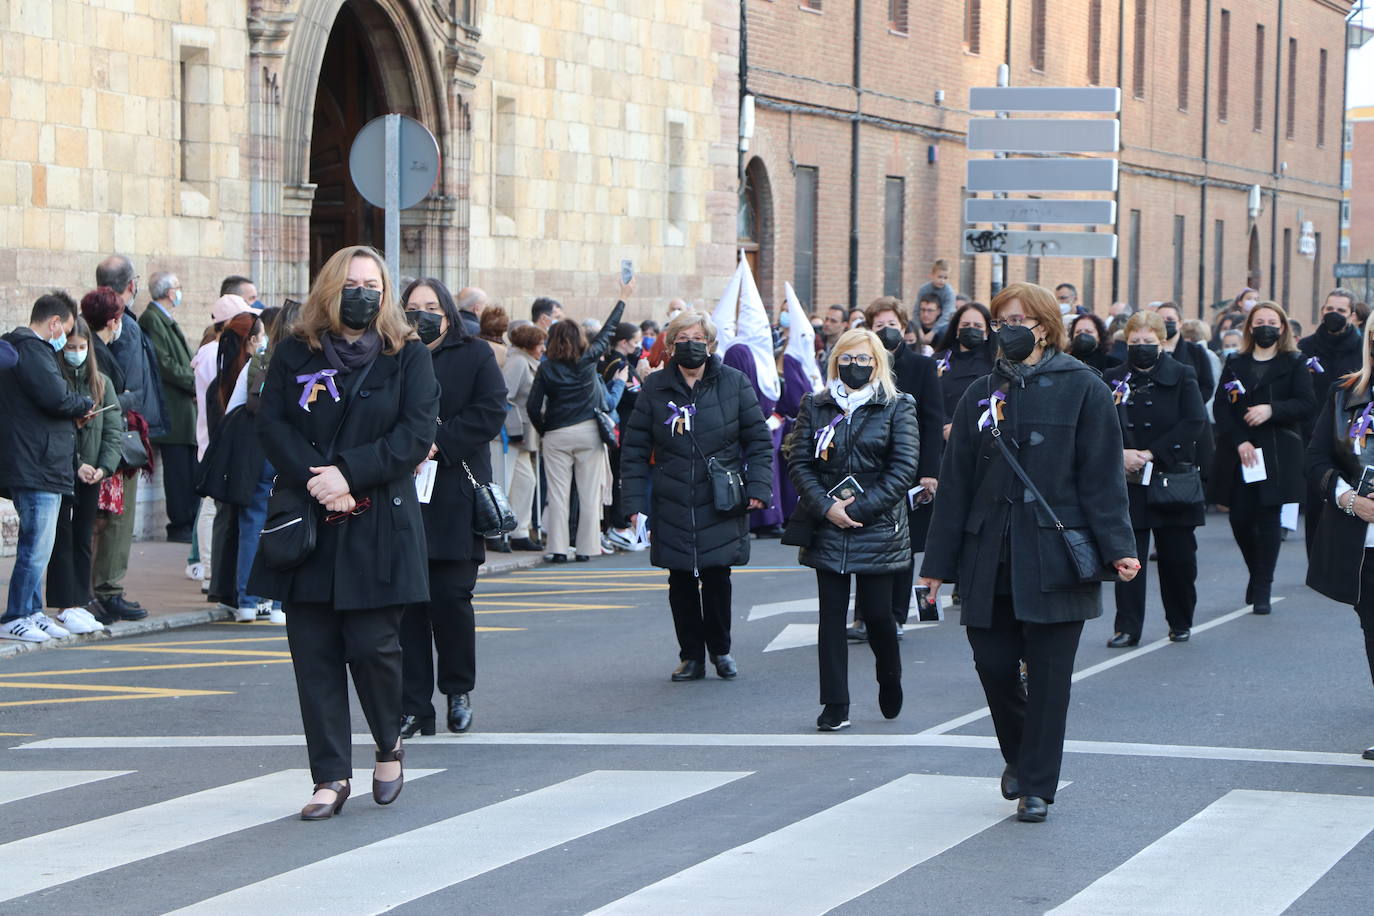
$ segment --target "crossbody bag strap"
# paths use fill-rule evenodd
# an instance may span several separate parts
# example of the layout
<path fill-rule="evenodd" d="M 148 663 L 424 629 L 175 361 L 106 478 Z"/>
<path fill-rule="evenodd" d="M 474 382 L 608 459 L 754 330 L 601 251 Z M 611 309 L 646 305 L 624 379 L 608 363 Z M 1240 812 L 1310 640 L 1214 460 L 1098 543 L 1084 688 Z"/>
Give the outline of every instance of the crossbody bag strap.
<path fill-rule="evenodd" d="M 380 355 L 366 364 L 360 372 L 356 382 L 351 388 L 346 398 L 339 422 L 332 436 L 324 455 L 327 461 L 333 461 L 337 457 L 334 451 L 342 432 L 352 406 L 357 399 L 367 378 Z"/>
<path fill-rule="evenodd" d="M 1048 515 L 1055 528 L 1062 531 L 1064 526 L 1027 473 L 1011 452 L 1003 440 L 1000 429 L 994 426 L 991 433 L 994 440 L 1008 464 L 1029 491 L 1040 506 Z"/>

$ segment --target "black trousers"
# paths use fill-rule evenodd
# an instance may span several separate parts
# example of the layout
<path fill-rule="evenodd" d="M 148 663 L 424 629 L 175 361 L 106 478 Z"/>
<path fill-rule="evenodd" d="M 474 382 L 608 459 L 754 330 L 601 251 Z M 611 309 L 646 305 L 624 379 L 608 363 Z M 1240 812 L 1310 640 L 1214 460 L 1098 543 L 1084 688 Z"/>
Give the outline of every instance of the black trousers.
<path fill-rule="evenodd" d="M 905 626 L 908 620 L 912 589 L 915 576 L 915 556 L 914 553 L 906 567 L 892 575 L 891 602 L 892 613 L 896 623 Z"/>
<path fill-rule="evenodd" d="M 438 690 L 446 696 L 465 694 L 475 687 L 475 620 L 472 599 L 478 573 L 478 564 L 473 561 L 429 561 L 431 601 L 408 606 L 403 616 L 400 635 L 403 667 L 402 713 L 430 722 L 436 718 L 432 701 L 435 685 L 435 652 L 438 658 Z"/>
<path fill-rule="evenodd" d="M 977 671 L 987 699 L 1004 760 L 1015 769 L 1022 794 L 1053 802 L 1060 774 L 1074 660 L 1084 622 L 1048 624 L 1017 621 L 1010 595 L 997 595 L 994 601 L 992 627 L 966 627 Z M 1021 660 L 1025 660 L 1028 678 L 1026 690 L 1022 689 L 1019 674 Z"/>
<path fill-rule="evenodd" d="M 1354 607 L 1359 618 L 1364 638 L 1366 657 L 1370 668 L 1371 680 L 1374 681 L 1374 548 L 1366 548 L 1361 573 L 1361 599 Z"/>
<path fill-rule="evenodd" d="M 215 519 L 210 524 L 210 591 L 205 594 L 208 599 L 235 608 L 239 606 L 239 507 L 229 503 L 215 502 Z M 205 550 L 203 543 L 200 549 Z"/>
<path fill-rule="evenodd" d="M 396 606 L 370 610 L 337 611 L 332 604 L 286 602 L 287 630 L 312 775 L 316 783 L 352 778 L 352 732 L 347 679 L 349 672 L 377 749 L 392 749 L 400 737 L 402 666 L 399 633 L 403 607 Z"/>
<path fill-rule="evenodd" d="M 731 646 L 731 609 L 732 589 L 729 566 L 700 569 L 698 578 L 689 570 L 669 570 L 669 602 L 680 649 L 679 660 L 704 662 L 707 651 L 714 656 L 729 654 Z"/>
<path fill-rule="evenodd" d="M 195 444 L 159 444 L 158 450 L 163 472 L 165 504 L 168 518 L 166 529 L 169 538 L 190 539 L 200 498 L 195 494 L 197 461 Z"/>
<path fill-rule="evenodd" d="M 1175 631 L 1191 629 L 1196 601 L 1196 580 L 1198 571 L 1195 529 L 1191 527 L 1154 528 L 1158 556 L 1157 571 L 1161 599 L 1169 629 Z M 1146 603 L 1148 563 L 1151 529 L 1135 529 L 1137 552 L 1142 568 L 1131 582 L 1115 582 L 1116 608 L 1115 631 L 1138 637 L 1142 634 Z"/>
<path fill-rule="evenodd" d="M 845 631 L 850 593 L 850 575 L 816 569 L 819 607 L 818 654 L 820 680 L 820 703 L 825 704 L 849 704 L 848 677 L 848 644 Z M 881 684 L 901 679 L 901 660 L 892 608 L 893 574 L 879 574 L 855 574 L 855 614 L 867 624 L 869 646 L 874 654 L 876 679 Z"/>
<path fill-rule="evenodd" d="M 62 609 L 83 606 L 94 598 L 92 587 L 92 561 L 94 541 L 94 529 L 97 513 L 99 486 L 76 482 L 74 496 L 64 496 L 59 510 L 54 548 L 48 566 L 46 586 L 47 607 Z"/>
<path fill-rule="evenodd" d="M 1254 587 L 1267 589 L 1271 587 L 1281 544 L 1281 506 L 1266 506 L 1259 503 L 1257 486 L 1241 483 L 1238 475 L 1229 507 L 1229 520 L 1234 538 L 1241 552 L 1249 573 L 1250 584 Z"/>

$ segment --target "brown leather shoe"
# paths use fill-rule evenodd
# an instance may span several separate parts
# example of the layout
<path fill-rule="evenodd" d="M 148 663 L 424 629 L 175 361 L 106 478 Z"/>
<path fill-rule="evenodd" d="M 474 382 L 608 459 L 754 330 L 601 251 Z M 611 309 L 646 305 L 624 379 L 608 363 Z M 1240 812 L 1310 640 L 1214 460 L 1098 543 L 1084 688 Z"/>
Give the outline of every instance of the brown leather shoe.
<path fill-rule="evenodd" d="M 376 778 L 375 769 L 372 784 L 372 795 L 375 802 L 379 805 L 388 805 L 395 801 L 401 792 L 404 782 L 403 766 L 402 773 L 395 780 L 387 781 L 381 781 Z M 375 760 L 379 762 L 403 761 L 404 751 L 399 747 L 392 751 L 376 751 Z"/>
<path fill-rule="evenodd" d="M 333 803 L 313 803 L 306 806 L 300 811 L 300 819 L 310 821 L 328 819 L 341 812 L 350 794 L 350 783 L 346 780 L 316 784 L 314 788 L 316 792 L 326 789 L 334 791 L 337 797 Z"/>

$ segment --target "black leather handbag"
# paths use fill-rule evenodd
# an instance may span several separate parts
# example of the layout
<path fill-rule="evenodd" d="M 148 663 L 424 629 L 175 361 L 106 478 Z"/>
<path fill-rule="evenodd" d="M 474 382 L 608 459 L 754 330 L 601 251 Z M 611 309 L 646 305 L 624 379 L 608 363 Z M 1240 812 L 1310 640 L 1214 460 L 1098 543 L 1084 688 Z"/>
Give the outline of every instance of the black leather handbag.
<path fill-rule="evenodd" d="M 121 433 L 121 460 L 119 470 L 134 470 L 146 467 L 149 462 L 148 452 L 144 446 L 141 433 L 135 430 L 127 430 Z"/>
<path fill-rule="evenodd" d="M 459 461 L 474 490 L 474 512 L 473 529 L 476 534 L 484 538 L 496 538 L 513 531 L 517 525 L 516 517 L 502 488 L 494 482 L 484 484 L 478 483 L 465 461 Z"/>
<path fill-rule="evenodd" d="M 1183 509 L 1202 504 L 1204 500 L 1203 487 L 1199 468 L 1192 464 L 1183 464 L 1173 471 L 1154 471 L 1149 485 L 1145 488 L 1146 502 L 1149 507 L 1159 510 Z"/>
<path fill-rule="evenodd" d="M 719 516 L 727 518 L 740 517 L 748 512 L 748 501 L 744 478 L 740 472 L 714 456 L 707 458 L 697 444 L 694 434 L 688 432 L 693 447 L 705 461 L 708 480 L 712 489 L 713 507 Z"/>

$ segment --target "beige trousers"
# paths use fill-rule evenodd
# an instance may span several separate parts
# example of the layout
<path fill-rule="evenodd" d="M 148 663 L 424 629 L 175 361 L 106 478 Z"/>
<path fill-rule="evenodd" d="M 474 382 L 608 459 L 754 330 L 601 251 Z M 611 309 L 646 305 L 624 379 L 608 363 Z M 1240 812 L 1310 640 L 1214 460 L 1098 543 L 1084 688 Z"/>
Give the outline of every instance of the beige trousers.
<path fill-rule="evenodd" d="M 548 488 L 547 548 L 552 555 L 567 554 L 568 545 L 571 485 L 575 477 L 578 493 L 580 509 L 575 551 L 577 555 L 593 557 L 600 555 L 600 526 L 605 455 L 596 420 L 587 420 L 569 427 L 553 430 L 544 435 L 542 444 Z"/>
<path fill-rule="evenodd" d="M 510 533 L 513 540 L 531 537 L 532 532 L 534 500 L 537 477 L 537 454 L 513 447 L 508 455 L 511 459 L 511 476 L 509 494 L 509 501 L 517 519 L 517 527 Z"/>

